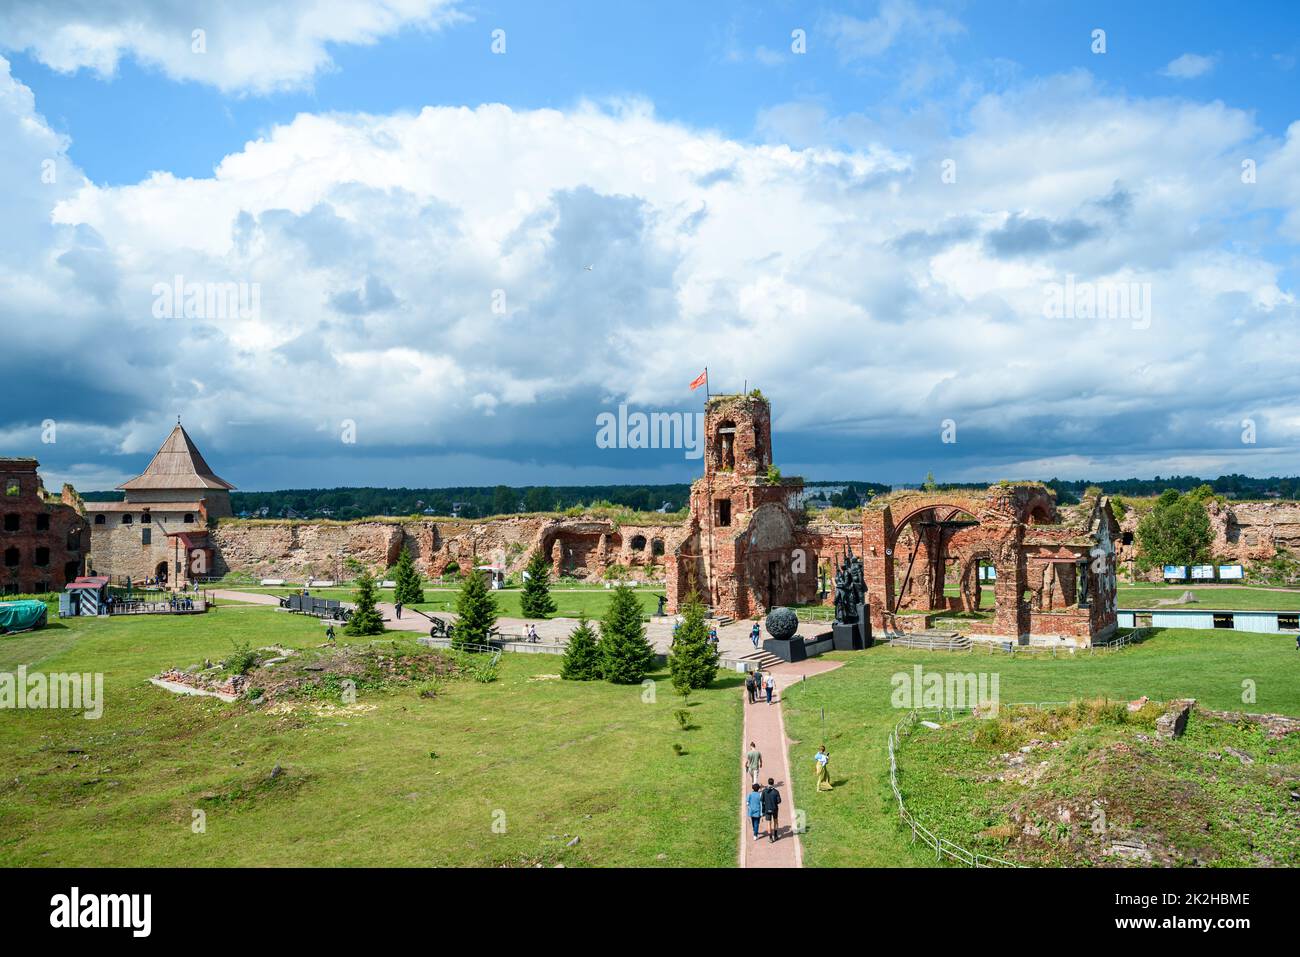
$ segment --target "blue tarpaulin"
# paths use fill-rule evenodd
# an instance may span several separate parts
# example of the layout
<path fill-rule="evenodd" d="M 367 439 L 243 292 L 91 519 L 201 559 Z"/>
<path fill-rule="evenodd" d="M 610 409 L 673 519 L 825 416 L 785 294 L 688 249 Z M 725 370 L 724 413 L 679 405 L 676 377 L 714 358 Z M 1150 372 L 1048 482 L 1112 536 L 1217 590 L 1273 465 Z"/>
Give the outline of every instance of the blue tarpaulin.
<path fill-rule="evenodd" d="M 45 602 L 30 600 L 8 602 L 0 602 L 0 634 L 5 634 L 41 628 L 47 624 L 48 610 Z"/>

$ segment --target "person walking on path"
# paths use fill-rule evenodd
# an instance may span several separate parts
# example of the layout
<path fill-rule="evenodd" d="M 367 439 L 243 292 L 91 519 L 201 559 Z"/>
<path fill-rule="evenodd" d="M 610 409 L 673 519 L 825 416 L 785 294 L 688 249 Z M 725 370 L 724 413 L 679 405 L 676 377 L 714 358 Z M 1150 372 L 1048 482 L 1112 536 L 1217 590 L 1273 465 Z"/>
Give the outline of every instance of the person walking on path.
<path fill-rule="evenodd" d="M 751 792 L 746 797 L 747 809 L 751 821 L 754 839 L 755 841 L 759 840 L 759 832 L 762 815 L 762 802 L 759 783 L 753 783 Z"/>
<path fill-rule="evenodd" d="M 764 682 L 764 688 L 766 695 L 766 702 L 769 706 L 772 702 L 772 698 L 775 687 L 775 677 L 769 672 L 765 677 Z"/>
<path fill-rule="evenodd" d="M 752 704 L 756 703 L 757 687 L 757 682 L 753 673 L 748 673 L 745 680 L 745 684 L 748 697 L 748 702 Z"/>
<path fill-rule="evenodd" d="M 761 753 L 754 742 L 750 741 L 750 750 L 746 752 L 745 759 L 745 769 L 749 774 L 751 779 L 751 783 L 754 787 L 758 787 L 759 781 L 759 775 L 763 764 Z"/>
<path fill-rule="evenodd" d="M 822 745 L 815 756 L 817 789 L 821 791 L 828 791 L 833 789 L 828 768 L 829 755 L 826 746 Z"/>
<path fill-rule="evenodd" d="M 760 626 L 758 622 L 755 622 L 752 627 L 750 637 L 756 651 L 759 647 L 760 635 Z"/>
<path fill-rule="evenodd" d="M 764 817 L 768 826 L 768 835 L 770 843 L 778 840 L 778 807 L 782 800 L 773 778 L 769 777 L 767 781 L 767 785 L 761 792 L 761 801 Z"/>
<path fill-rule="evenodd" d="M 394 606 L 396 618 L 400 620 L 402 616 L 402 611 L 403 605 L 401 601 L 397 601 Z"/>

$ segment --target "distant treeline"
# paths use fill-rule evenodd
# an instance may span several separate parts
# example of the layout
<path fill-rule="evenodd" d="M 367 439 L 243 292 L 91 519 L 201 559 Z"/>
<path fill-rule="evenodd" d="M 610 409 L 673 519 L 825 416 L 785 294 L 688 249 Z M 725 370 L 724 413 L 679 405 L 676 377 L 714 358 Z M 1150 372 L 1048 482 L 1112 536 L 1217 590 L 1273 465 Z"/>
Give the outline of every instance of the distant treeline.
<path fill-rule="evenodd" d="M 571 507 L 606 503 L 639 511 L 677 511 L 687 506 L 689 485 L 681 485 L 623 486 L 608 485 L 577 487 L 534 486 L 456 487 L 429 489 L 354 488 L 308 489 L 232 493 L 232 508 L 236 515 L 279 517 L 326 517 L 343 520 L 379 515 L 425 515 L 477 518 L 510 513 L 562 511 Z"/>
<path fill-rule="evenodd" d="M 426 515 L 474 518 L 510 513 L 561 511 L 575 507 L 609 504 L 639 511 L 680 511 L 688 506 L 689 484 L 657 485 L 528 486 L 460 487 L 428 489 L 368 488 L 303 489 L 231 493 L 235 515 L 276 517 L 326 517 L 343 520 L 380 515 Z M 1228 475 L 1209 481 L 1194 475 L 1100 481 L 1053 479 L 1044 483 L 1055 490 L 1060 504 L 1074 504 L 1088 487 L 1097 486 L 1108 494 L 1135 497 L 1155 496 L 1170 488 L 1185 492 L 1205 484 L 1229 498 L 1300 498 L 1300 477 L 1254 478 L 1242 475 Z M 807 482 L 807 497 L 838 507 L 853 508 L 890 489 L 890 485 L 852 480 Z M 121 492 L 88 492 L 82 496 L 88 501 L 121 500 Z M 939 479 L 936 484 L 945 488 L 985 489 L 990 483 L 948 483 Z M 818 491 L 833 486 L 836 491 Z"/>
<path fill-rule="evenodd" d="M 1151 479 L 1134 478 L 1104 481 L 1052 479 L 1042 483 L 1055 490 L 1059 504 L 1076 504 L 1087 488 L 1099 487 L 1105 494 L 1137 498 L 1157 496 L 1169 488 L 1185 492 L 1208 484 L 1216 494 L 1239 499 L 1273 498 L 1294 499 L 1300 497 L 1300 477 L 1278 477 L 1258 478 L 1235 474 L 1209 480 L 1195 476 L 1156 476 Z M 939 486 L 946 488 L 980 489 L 988 487 L 989 483 L 950 483 L 939 481 Z"/>

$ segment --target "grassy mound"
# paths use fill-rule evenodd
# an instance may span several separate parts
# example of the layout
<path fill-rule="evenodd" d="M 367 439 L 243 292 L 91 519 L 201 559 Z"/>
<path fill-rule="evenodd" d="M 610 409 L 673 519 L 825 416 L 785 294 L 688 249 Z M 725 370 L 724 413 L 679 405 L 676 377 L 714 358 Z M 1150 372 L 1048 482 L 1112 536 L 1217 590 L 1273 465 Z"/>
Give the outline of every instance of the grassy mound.
<path fill-rule="evenodd" d="M 247 672 L 248 682 L 244 694 L 250 701 L 268 701 L 287 698 L 340 700 L 347 693 L 375 692 L 415 684 L 431 692 L 440 679 L 472 678 L 483 681 L 493 681 L 496 672 L 486 658 L 458 652 L 429 649 L 412 640 L 383 640 L 367 644 L 305 649 L 284 659 L 261 662 Z"/>
<path fill-rule="evenodd" d="M 1300 866 L 1300 800 L 1292 796 L 1300 786 L 1300 733 L 1272 737 L 1258 723 L 1229 721 L 1194 710 L 1184 736 L 1176 740 L 1158 738 L 1155 729 L 1163 708 L 1153 702 L 1132 713 L 1123 702 L 1095 700 L 1047 710 L 1006 708 L 994 719 L 963 718 L 933 730 L 919 724 L 900 748 L 900 784 L 910 811 L 935 832 L 967 848 L 1023 864 L 1038 866 Z"/>

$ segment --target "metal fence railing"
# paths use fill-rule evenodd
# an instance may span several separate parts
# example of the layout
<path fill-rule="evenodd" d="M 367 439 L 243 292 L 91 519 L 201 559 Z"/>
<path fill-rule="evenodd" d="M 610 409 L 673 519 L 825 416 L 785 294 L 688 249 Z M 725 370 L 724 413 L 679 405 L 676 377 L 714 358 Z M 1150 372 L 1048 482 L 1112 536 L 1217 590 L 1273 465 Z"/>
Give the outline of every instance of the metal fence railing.
<path fill-rule="evenodd" d="M 1068 645 L 1021 645 L 1011 640 L 967 641 L 928 637 L 918 633 L 887 631 L 875 638 L 877 643 L 886 643 L 923 650 L 961 652 L 991 656 L 999 652 L 1010 656 L 1075 657 L 1079 655 L 1115 652 L 1145 640 L 1153 628 L 1134 628 L 1106 642 L 1082 648 Z"/>
<path fill-rule="evenodd" d="M 492 656 L 492 664 L 498 664 L 504 649 L 498 645 L 469 642 L 458 642 L 448 637 L 431 637 L 417 639 L 422 644 L 428 647 L 467 652 L 471 654 L 488 654 Z"/>
<path fill-rule="evenodd" d="M 898 767 L 897 754 L 900 743 L 924 715 L 947 716 L 950 720 L 960 713 L 969 713 L 970 709 L 945 709 L 937 708 L 911 711 L 897 722 L 888 739 L 889 777 L 891 789 L 897 803 L 900 819 L 911 830 L 913 843 L 919 839 L 935 851 L 937 861 L 945 857 L 967 866 L 978 867 L 1018 867 L 1023 866 L 996 857 L 967 849 L 936 834 L 915 818 L 906 806 L 898 780 Z"/>
<path fill-rule="evenodd" d="M 835 609 L 831 606 L 803 606 L 794 608 L 797 619 L 802 622 L 833 622 L 835 618 Z"/>

